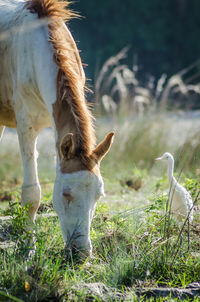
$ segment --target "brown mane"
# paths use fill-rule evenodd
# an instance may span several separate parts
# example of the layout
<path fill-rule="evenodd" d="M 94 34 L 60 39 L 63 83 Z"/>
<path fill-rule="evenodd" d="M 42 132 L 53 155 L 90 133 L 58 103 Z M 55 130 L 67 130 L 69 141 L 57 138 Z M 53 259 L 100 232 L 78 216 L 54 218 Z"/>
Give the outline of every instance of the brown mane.
<path fill-rule="evenodd" d="M 83 73 L 81 60 L 76 45 L 72 38 L 69 42 L 66 37 L 66 28 L 63 23 L 70 20 L 73 17 L 78 15 L 67 8 L 70 2 L 54 0 L 29 0 L 26 7 L 33 13 L 37 13 L 39 18 L 49 18 L 48 24 L 50 40 L 54 49 L 54 58 L 59 69 L 57 77 L 57 99 L 58 105 L 65 100 L 68 104 L 73 117 L 76 129 L 75 130 L 76 135 L 75 136 L 77 149 L 76 150 L 77 156 L 81 157 L 84 162 L 89 156 L 94 148 L 95 142 L 95 137 L 93 125 L 93 119 L 85 100 L 85 78 Z"/>
<path fill-rule="evenodd" d="M 68 1 L 50 0 L 28 0 L 27 3 L 26 7 L 33 13 L 37 13 L 39 18 L 48 17 L 55 17 L 60 18 L 64 21 L 66 22 L 70 20 L 73 17 L 78 16 L 77 14 L 71 11 L 68 7 L 70 3 Z"/>

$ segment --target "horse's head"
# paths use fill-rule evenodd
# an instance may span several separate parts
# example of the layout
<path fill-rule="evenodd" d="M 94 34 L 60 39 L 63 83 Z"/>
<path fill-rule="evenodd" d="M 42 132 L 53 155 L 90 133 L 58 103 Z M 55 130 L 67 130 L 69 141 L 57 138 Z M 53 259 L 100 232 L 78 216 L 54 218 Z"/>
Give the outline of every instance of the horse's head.
<path fill-rule="evenodd" d="M 73 135 L 68 134 L 62 142 L 60 148 L 62 154 L 61 169 L 57 173 L 54 190 L 54 207 L 59 217 L 63 238 L 66 246 L 69 250 L 82 252 L 85 255 L 91 255 L 92 251 L 92 246 L 90 238 L 90 228 L 95 209 L 96 203 L 100 196 L 104 194 L 104 184 L 100 172 L 100 162 L 109 150 L 113 139 L 113 133 L 109 133 L 104 140 L 104 141 L 97 146 L 85 163 L 80 158 L 73 155 Z"/>

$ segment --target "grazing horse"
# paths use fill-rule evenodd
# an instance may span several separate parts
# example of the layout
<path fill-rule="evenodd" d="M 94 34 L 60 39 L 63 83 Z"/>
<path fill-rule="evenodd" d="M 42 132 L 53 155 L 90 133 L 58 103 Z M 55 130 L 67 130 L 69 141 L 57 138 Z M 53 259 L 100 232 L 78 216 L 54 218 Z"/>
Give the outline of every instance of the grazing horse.
<path fill-rule="evenodd" d="M 95 135 L 93 125 L 93 119 L 85 100 L 85 77 L 79 53 L 71 34 L 65 24 L 74 14 L 67 7 L 68 3 L 55 0 L 0 0 L 0 138 L 5 126 L 17 129 L 24 171 L 24 179 L 22 187 L 22 205 L 29 204 L 29 216 L 33 223 L 40 203 L 41 190 L 38 178 L 36 142 L 39 132 L 45 127 L 53 126 L 55 133 L 55 141 L 57 157 L 56 174 L 53 197 L 53 206 L 58 215 L 65 244 L 72 249 L 84 251 L 86 255 L 90 255 L 92 251 L 90 236 L 90 226 L 94 213 L 96 202 L 104 190 L 103 181 L 100 172 L 100 164 L 101 160 L 109 150 L 113 139 L 113 132 L 109 133 L 101 143 L 95 147 Z"/>

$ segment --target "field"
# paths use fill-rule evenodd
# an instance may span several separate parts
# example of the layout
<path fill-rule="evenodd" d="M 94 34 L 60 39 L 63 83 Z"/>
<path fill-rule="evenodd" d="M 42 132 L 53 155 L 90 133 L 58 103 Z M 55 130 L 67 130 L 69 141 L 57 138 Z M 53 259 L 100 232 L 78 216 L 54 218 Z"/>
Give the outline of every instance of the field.
<path fill-rule="evenodd" d="M 0 206 L 1 210 L 0 239 L 0 301 L 178 301 L 178 296 L 184 301 L 200 301 L 199 283 L 200 277 L 200 201 L 199 193 L 200 159 L 200 137 L 199 133 L 200 117 L 199 112 L 185 112 L 168 113 L 152 113 L 139 118 L 135 116 L 124 119 L 120 117 L 97 119 L 96 125 L 98 140 L 102 139 L 104 134 L 111 130 L 115 131 L 115 141 L 109 154 L 102 163 L 101 169 L 105 184 L 106 196 L 99 201 L 92 224 L 91 235 L 93 246 L 93 256 L 82 264 L 76 260 L 66 261 L 60 227 L 58 219 L 53 210 L 52 203 L 53 180 L 55 175 L 55 159 L 54 140 L 52 131 L 47 129 L 42 132 L 38 141 L 39 157 L 38 161 L 40 178 L 42 189 L 42 201 L 39 209 L 35 227 L 36 235 L 36 253 L 28 262 L 25 258 L 25 249 L 24 244 L 30 234 L 25 231 L 27 222 L 26 217 L 26 209 L 20 208 L 20 189 L 23 175 L 17 137 L 14 131 L 6 131 L 0 145 Z M 175 156 L 175 174 L 180 183 L 184 184 L 195 202 L 195 214 L 189 233 L 190 245 L 188 241 L 188 226 L 179 227 L 173 217 L 166 215 L 167 193 L 167 169 L 165 163 L 157 163 L 153 160 L 167 151 Z"/>

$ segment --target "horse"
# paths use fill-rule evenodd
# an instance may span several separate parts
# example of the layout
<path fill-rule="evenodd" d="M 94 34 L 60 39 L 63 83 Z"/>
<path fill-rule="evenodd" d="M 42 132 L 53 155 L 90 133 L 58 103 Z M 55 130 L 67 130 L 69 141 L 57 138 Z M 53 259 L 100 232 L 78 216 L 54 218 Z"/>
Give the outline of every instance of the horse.
<path fill-rule="evenodd" d="M 56 0 L 0 0 L 0 139 L 5 127 L 16 128 L 18 136 L 24 172 L 21 197 L 23 206 L 28 204 L 28 214 L 30 221 L 34 223 L 37 211 L 40 204 L 41 192 L 37 169 L 37 152 L 36 148 L 37 136 L 43 128 L 53 127 L 55 135 L 56 157 L 56 174 L 53 193 L 53 206 L 58 216 L 65 245 L 72 251 L 79 251 L 89 257 L 92 253 L 92 246 L 90 236 L 90 228 L 97 201 L 104 192 L 104 185 L 100 170 L 100 164 L 102 159 L 108 152 L 113 141 L 114 132 L 108 133 L 104 140 L 96 146 L 96 141 L 92 115 L 87 104 L 85 95 L 86 81 L 80 55 L 74 40 L 66 24 L 75 14 L 68 7 L 69 3 Z"/>

